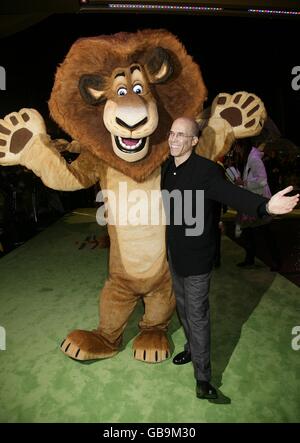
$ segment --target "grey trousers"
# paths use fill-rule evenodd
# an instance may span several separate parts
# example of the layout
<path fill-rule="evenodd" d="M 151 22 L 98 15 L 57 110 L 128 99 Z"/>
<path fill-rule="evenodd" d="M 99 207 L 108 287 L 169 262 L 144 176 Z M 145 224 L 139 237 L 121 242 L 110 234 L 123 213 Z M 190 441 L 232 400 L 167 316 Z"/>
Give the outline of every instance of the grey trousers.
<path fill-rule="evenodd" d="M 187 341 L 185 345 L 184 350 L 191 353 L 191 357 L 194 367 L 194 372 L 196 380 L 206 381 L 210 381 L 211 377 L 210 348 L 210 328 L 209 291 L 211 276 L 212 272 L 193 276 L 183 277 L 178 275 L 174 270 L 169 252 L 168 257 L 176 300 L 176 304 L 178 315 L 184 330 Z"/>

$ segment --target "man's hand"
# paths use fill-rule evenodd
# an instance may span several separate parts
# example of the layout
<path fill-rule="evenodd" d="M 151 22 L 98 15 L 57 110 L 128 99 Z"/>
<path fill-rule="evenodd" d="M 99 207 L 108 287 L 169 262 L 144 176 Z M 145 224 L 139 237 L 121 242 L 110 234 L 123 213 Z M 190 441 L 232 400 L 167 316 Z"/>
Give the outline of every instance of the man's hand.
<path fill-rule="evenodd" d="M 266 207 L 267 211 L 272 215 L 276 215 L 288 213 L 292 211 L 293 209 L 297 204 L 299 200 L 299 194 L 290 197 L 285 195 L 293 190 L 293 186 L 289 186 L 275 194 L 272 197 L 269 201 Z"/>

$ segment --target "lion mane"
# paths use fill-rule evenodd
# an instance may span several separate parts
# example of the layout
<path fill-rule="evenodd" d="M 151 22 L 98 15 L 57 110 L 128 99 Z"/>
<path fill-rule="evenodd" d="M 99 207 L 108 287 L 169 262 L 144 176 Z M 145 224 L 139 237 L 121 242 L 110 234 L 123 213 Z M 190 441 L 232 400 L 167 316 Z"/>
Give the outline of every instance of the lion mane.
<path fill-rule="evenodd" d="M 122 172 L 126 175 L 139 182 L 143 181 L 168 157 L 167 133 L 174 119 L 181 116 L 194 117 L 201 112 L 207 93 L 199 67 L 174 35 L 164 30 L 144 30 L 136 33 L 127 33 L 123 32 L 109 36 L 101 36 L 79 39 L 74 43 L 64 61 L 57 70 L 55 81 L 49 103 L 50 112 L 52 117 L 62 129 L 80 143 L 83 148 L 107 164 Z M 99 75 L 104 79 L 104 88 L 109 96 L 108 80 L 115 68 L 126 68 L 135 63 L 145 67 L 149 61 L 149 55 L 156 48 L 162 48 L 168 53 L 172 71 L 168 79 L 164 82 L 155 84 L 148 82 L 157 107 L 159 118 L 158 126 L 150 138 L 150 149 L 146 157 L 134 163 L 130 163 L 116 156 L 111 147 L 111 137 L 103 122 L 104 102 L 96 105 L 86 103 L 82 98 L 79 88 L 80 78 L 84 75 L 94 74 Z M 152 68 L 155 69 L 155 60 L 152 60 Z"/>

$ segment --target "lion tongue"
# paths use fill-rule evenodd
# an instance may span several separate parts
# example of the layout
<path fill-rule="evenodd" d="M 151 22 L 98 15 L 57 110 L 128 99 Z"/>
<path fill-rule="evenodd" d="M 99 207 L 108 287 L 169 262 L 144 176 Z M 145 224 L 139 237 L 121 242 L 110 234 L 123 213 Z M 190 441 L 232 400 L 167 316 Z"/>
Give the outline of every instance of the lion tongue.
<path fill-rule="evenodd" d="M 122 138 L 122 142 L 128 146 L 135 146 L 138 142 L 138 140 L 136 139 L 126 138 Z"/>

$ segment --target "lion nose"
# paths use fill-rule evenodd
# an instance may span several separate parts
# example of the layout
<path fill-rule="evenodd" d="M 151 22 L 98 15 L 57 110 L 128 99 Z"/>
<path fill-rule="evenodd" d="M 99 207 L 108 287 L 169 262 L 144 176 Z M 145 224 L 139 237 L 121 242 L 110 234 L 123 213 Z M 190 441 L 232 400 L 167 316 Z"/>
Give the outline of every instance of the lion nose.
<path fill-rule="evenodd" d="M 141 98 L 137 96 L 135 97 L 129 97 L 130 101 L 128 99 L 126 103 L 119 105 L 115 117 L 117 123 L 126 129 L 133 130 L 144 124 L 148 121 L 148 114 L 147 109 L 144 103 L 141 103 Z"/>
<path fill-rule="evenodd" d="M 116 118 L 116 122 L 121 126 L 125 127 L 127 129 L 133 130 L 140 126 L 141 126 L 148 122 L 148 118 L 146 117 L 134 124 L 130 124 L 121 119 L 117 117 Z"/>

